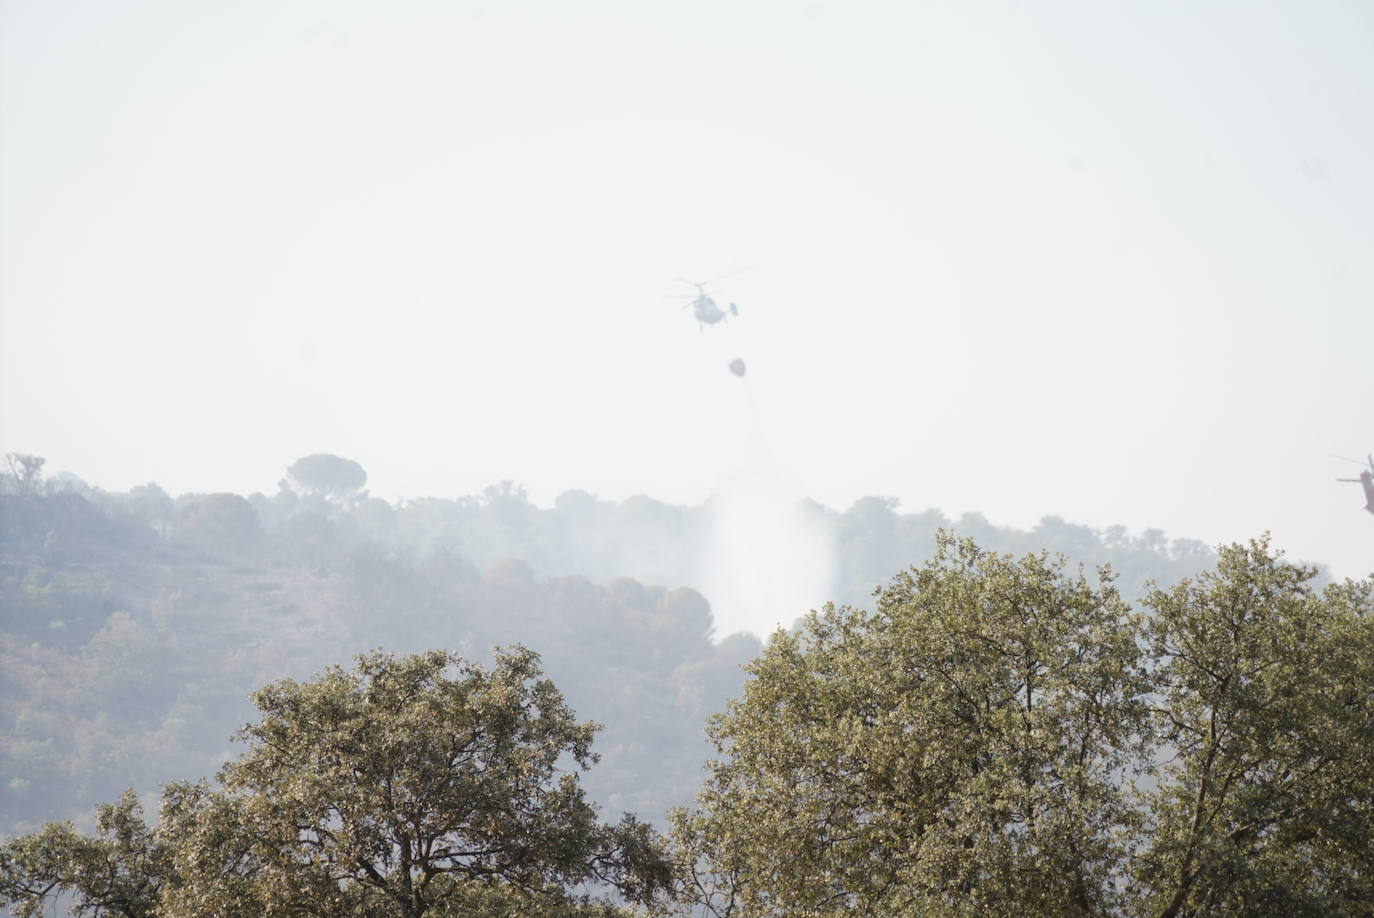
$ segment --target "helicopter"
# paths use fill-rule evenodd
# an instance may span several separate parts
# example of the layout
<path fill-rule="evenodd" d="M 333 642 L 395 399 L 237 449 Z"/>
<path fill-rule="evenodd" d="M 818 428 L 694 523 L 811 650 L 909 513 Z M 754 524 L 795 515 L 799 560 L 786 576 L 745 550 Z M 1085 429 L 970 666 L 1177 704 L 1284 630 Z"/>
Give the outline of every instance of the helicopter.
<path fill-rule="evenodd" d="M 1361 470 L 1358 478 L 1345 479 L 1341 478 L 1335 479 L 1344 482 L 1358 482 L 1362 485 L 1366 501 L 1365 509 L 1374 515 L 1374 454 L 1370 454 L 1367 457 L 1369 468 Z M 1364 462 L 1337 456 L 1337 458 L 1363 465 Z"/>
<path fill-rule="evenodd" d="M 731 274 L 706 281 L 699 282 L 681 278 L 675 280 L 697 288 L 696 294 L 684 294 L 670 295 L 670 298 L 684 298 L 689 300 L 683 307 L 692 306 L 693 314 L 699 325 L 699 330 L 704 331 L 705 325 L 713 325 L 726 320 L 730 317 L 739 315 L 736 303 L 730 302 L 727 309 L 722 309 L 706 290 L 706 286 L 740 272 L 732 272 Z"/>

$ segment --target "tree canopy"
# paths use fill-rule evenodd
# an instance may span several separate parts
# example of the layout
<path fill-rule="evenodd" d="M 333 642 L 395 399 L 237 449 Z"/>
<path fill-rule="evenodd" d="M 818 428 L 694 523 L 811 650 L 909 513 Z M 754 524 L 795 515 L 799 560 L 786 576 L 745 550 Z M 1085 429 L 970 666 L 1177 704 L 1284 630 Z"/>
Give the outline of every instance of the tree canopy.
<path fill-rule="evenodd" d="M 288 482 L 307 494 L 340 500 L 351 498 L 367 483 L 367 475 L 363 467 L 355 461 L 330 454 L 313 454 L 299 459 L 288 468 Z"/>
<path fill-rule="evenodd" d="M 155 918 L 160 890 L 168 876 L 168 847 L 148 828 L 135 794 L 126 792 L 115 805 L 101 805 L 96 812 L 97 835 L 89 837 L 78 834 L 70 823 L 52 823 L 38 832 L 13 840 L 0 849 L 0 904 L 13 906 L 18 918 L 40 918 L 52 896 L 64 891 L 73 899 L 72 912 L 79 916 L 137 918 Z"/>
<path fill-rule="evenodd" d="M 22 496 L 30 496 L 37 490 L 42 480 L 42 469 L 46 462 L 44 458 L 29 454 L 17 453 L 7 453 L 5 457 L 7 465 L 16 484 L 16 492 Z"/>
<path fill-rule="evenodd" d="M 34 916 L 55 890 L 69 890 L 93 916 L 386 916 L 588 914 L 597 906 L 587 884 L 616 889 L 627 902 L 652 903 L 669 884 L 669 867 L 650 828 L 627 814 L 617 825 L 601 825 L 576 776 L 593 762 L 594 723 L 577 721 L 530 651 L 518 647 L 499 654 L 488 670 L 441 650 L 401 657 L 380 653 L 362 655 L 353 670 L 333 668 L 310 682 L 281 681 L 260 690 L 254 699 L 263 717 L 240 732 L 250 749 L 222 770 L 217 787 L 205 782 L 172 784 L 165 790 L 161 823 L 151 831 L 138 818 L 131 798 L 110 811 L 115 840 L 86 838 L 61 825 L 11 841 L 0 854 L 2 900 Z"/>
<path fill-rule="evenodd" d="M 1093 583 L 1042 554 L 1015 560 L 945 536 L 929 564 L 900 575 L 879 593 L 875 612 L 832 606 L 810 616 L 796 635 L 778 634 L 750 666 L 744 695 L 711 725 L 719 756 L 695 811 L 675 814 L 675 841 L 686 900 L 716 916 L 997 916 L 1368 915 L 1374 893 L 1374 623 L 1374 580 L 1311 591 L 1312 570 L 1286 564 L 1263 541 L 1222 549 L 1217 570 L 1148 597 L 1148 614 L 1133 614 L 1117 596 L 1107 570 Z"/>
<path fill-rule="evenodd" d="M 287 674 L 301 679 L 368 646 L 407 651 L 438 645 L 473 650 L 517 641 L 541 649 L 550 672 L 577 710 L 609 725 L 598 737 L 602 766 L 578 773 L 589 800 L 654 818 L 697 793 L 706 747 L 698 725 L 742 689 L 741 664 L 762 648 L 753 636 L 712 643 L 712 612 L 703 595 L 619 577 L 688 584 L 711 561 L 710 507 L 674 507 L 643 497 L 614 502 L 571 491 L 549 509 L 536 508 L 520 486 L 505 482 L 471 498 L 413 500 L 333 499 L 295 485 L 273 495 L 165 494 L 155 484 L 113 495 L 59 472 L 25 490 L 15 473 L 0 469 L 0 771 L 0 806 L 6 833 L 22 833 L 61 815 L 86 812 L 132 783 L 144 797 L 169 775 L 205 775 L 223 762 L 224 733 L 254 716 L 244 699 L 249 689 Z M 1273 748 L 1328 750 L 1302 768 L 1347 787 L 1357 780 L 1328 761 L 1364 736 L 1307 693 L 1268 706 L 1303 724 L 1305 703 L 1322 734 L 1270 721 L 1261 733 L 1223 734 L 1207 769 L 1168 778 L 1186 791 L 1137 799 L 1126 781 L 1095 805 L 1082 781 L 1080 804 L 1137 826 L 1112 828 L 1098 867 L 1113 876 L 1114 907 L 1125 908 L 1127 881 L 1162 892 L 1168 870 L 1189 877 L 1178 915 L 1213 896 L 1216 872 L 1281 861 L 1288 854 L 1222 854 L 1249 830 L 1266 846 L 1282 833 L 1244 812 L 1261 798 L 1237 796 L 1231 770 L 1249 768 L 1253 755 L 1235 737 L 1264 735 Z M 981 567 L 997 552 L 1047 548 L 1091 564 L 1109 559 L 1120 579 L 1089 584 L 1105 606 L 1088 616 L 1116 637 L 1116 608 L 1146 596 L 1146 579 L 1173 585 L 1218 561 L 1209 548 L 1154 532 L 1096 531 L 1049 517 L 1032 531 L 1001 530 L 967 514 L 955 531 L 979 531 Z M 834 596 L 862 605 L 879 576 L 927 556 L 948 519 L 938 512 L 900 513 L 895 501 L 873 497 L 839 514 L 815 505 L 813 521 L 833 533 L 837 549 Z M 1153 635 L 1141 621 L 1127 628 L 1140 652 L 1132 678 L 1144 678 L 1145 725 L 1133 727 L 1144 752 L 1106 750 L 1122 761 L 1118 776 L 1150 789 L 1188 733 L 1163 717 L 1165 649 L 1215 625 L 1216 603 L 1197 593 L 1209 580 L 1195 578 L 1177 599 L 1176 634 Z M 1271 632 L 1295 654 L 1286 671 L 1297 681 L 1319 653 L 1341 662 L 1335 680 L 1353 680 L 1355 638 L 1325 651 L 1281 636 L 1339 593 L 1306 596 L 1321 582 L 1294 573 L 1293 602 Z M 1322 837 L 1363 830 L 1362 812 L 1329 791 Z M 1327 861 L 1331 902 L 1346 901 L 1358 849 L 1344 841 L 1347 862 Z M 248 791 L 187 785 L 185 805 L 241 800 Z M 925 587 L 907 586 L 911 595 L 864 615 L 875 621 L 923 598 Z M 1123 703 L 1116 710 L 1079 708 L 1105 724 L 1109 715 L 1140 721 L 1140 707 Z M 523 894 L 501 884 L 480 894 L 490 906 Z M 905 626 L 908 644 L 938 643 L 939 632 Z M 1199 792 L 1207 804 L 1196 828 L 1181 815 Z M 1069 639 L 1062 622 L 1041 637 L 1047 647 Z M 1272 807 L 1291 793 L 1280 780 L 1267 791 Z M 1027 569 L 1010 577 L 1018 590 L 1038 579 Z M 945 619 L 959 621 L 964 601 L 950 598 Z M 1049 583 L 1067 578 L 1046 555 Z M 1157 846 L 1149 855 L 1140 840 L 1157 828 Z M 1359 630 L 1337 614 L 1328 630 Z M 986 653 L 967 662 L 971 673 L 988 666 Z M 1027 755 L 1055 752 L 1053 746 L 1029 744 Z M 1099 778 L 1113 758 L 1090 761 Z M 798 653 L 811 653 L 803 628 Z M 1358 587 L 1346 604 L 1361 609 Z M 1287 861 L 1295 877 L 1307 868 Z"/>

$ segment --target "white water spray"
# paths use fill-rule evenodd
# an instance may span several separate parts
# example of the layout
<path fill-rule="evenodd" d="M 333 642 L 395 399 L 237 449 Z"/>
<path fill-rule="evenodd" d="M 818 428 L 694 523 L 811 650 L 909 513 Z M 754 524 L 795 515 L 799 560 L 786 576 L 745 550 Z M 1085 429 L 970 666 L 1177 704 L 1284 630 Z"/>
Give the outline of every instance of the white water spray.
<path fill-rule="evenodd" d="M 716 641 L 745 630 L 766 639 L 777 627 L 788 628 L 798 619 L 830 598 L 833 578 L 833 548 L 830 530 L 796 495 L 787 493 L 776 477 L 756 469 L 737 474 L 722 485 L 711 500 L 712 527 L 702 584 L 714 612 Z"/>

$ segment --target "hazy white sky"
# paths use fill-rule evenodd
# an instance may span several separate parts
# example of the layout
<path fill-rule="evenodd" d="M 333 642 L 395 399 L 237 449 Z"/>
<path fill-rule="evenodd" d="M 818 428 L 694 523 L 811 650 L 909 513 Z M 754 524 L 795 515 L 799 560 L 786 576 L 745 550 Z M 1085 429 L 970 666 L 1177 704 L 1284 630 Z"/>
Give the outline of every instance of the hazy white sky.
<path fill-rule="evenodd" d="M 379 496 L 458 495 L 513 477 L 543 504 L 567 488 L 695 503 L 746 467 L 839 509 L 866 493 L 898 496 L 906 509 L 979 510 L 996 524 L 1030 526 L 1043 515 L 1222 542 L 1272 530 L 1279 546 L 1351 576 L 1374 572 L 1374 526 L 1357 487 L 1331 480 L 1359 470 L 1328 457 L 1374 450 L 1374 7 L 1366 2 L 629 2 L 246 2 L 7 0 L 0 4 L 0 449 L 36 453 L 110 490 L 155 480 L 171 491 L 269 491 L 294 458 L 322 450 L 360 460 Z M 718 287 L 742 317 L 704 333 L 669 299 L 676 275 L 709 276 L 753 265 Z M 744 381 L 724 369 L 736 354 L 749 363 Z"/>

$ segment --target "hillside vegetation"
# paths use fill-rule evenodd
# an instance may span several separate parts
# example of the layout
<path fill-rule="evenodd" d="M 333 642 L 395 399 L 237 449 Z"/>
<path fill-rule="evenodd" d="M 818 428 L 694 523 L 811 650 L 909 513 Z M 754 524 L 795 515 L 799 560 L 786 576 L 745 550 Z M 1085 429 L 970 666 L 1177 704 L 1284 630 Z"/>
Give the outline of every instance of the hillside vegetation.
<path fill-rule="evenodd" d="M 512 645 L 483 666 L 451 652 L 366 653 L 307 680 L 277 679 L 252 695 L 258 716 L 235 735 L 247 747 L 209 780 L 168 782 L 153 824 L 132 790 L 99 809 L 93 835 L 60 821 L 0 844 L 0 900 L 25 918 L 66 900 L 78 914 L 157 918 L 273 915 L 480 918 L 701 915 L 722 918 L 961 916 L 1123 918 L 1290 915 L 1367 916 L 1374 901 L 1374 692 L 1374 578 L 1314 588 L 1315 569 L 1288 563 L 1263 539 L 1221 548 L 1214 568 L 1143 597 L 1141 613 L 1124 601 L 1107 570 L 1090 577 L 1045 552 L 1014 557 L 941 533 L 933 558 L 890 579 L 871 610 L 829 605 L 773 638 L 747 666 L 742 692 L 708 723 L 716 755 L 692 807 L 673 809 L 666 836 L 631 812 L 604 824 L 581 779 L 595 766 L 596 723 L 579 720 L 532 650 Z"/>
<path fill-rule="evenodd" d="M 612 810 L 628 809 L 658 820 L 667 807 L 691 800 L 708 750 L 702 727 L 744 684 L 740 666 L 760 652 L 757 636 L 715 634 L 709 605 L 690 580 L 708 554 L 712 506 L 680 507 L 639 496 L 617 503 L 570 491 L 548 508 L 535 507 L 519 487 L 504 482 L 470 498 L 419 498 L 392 504 L 366 495 L 362 468 L 327 455 L 294 464 L 275 495 L 168 494 L 152 483 L 121 494 L 100 491 L 71 476 L 9 475 L 0 484 L 0 783 L 4 830 L 16 832 L 55 818 L 88 819 L 93 806 L 132 786 L 146 796 L 166 781 L 212 773 L 231 753 L 226 737 L 252 715 L 249 692 L 281 677 L 305 678 L 371 648 L 405 653 L 442 647 L 482 661 L 494 647 L 519 643 L 540 652 L 546 669 L 579 713 L 606 725 L 597 746 L 603 763 L 586 781 L 591 796 Z M 1032 532 L 998 528 L 975 516 L 951 521 L 935 510 L 903 514 L 890 499 L 864 498 L 842 513 L 812 504 L 807 511 L 831 532 L 836 549 L 836 602 L 866 608 L 874 587 L 933 553 L 941 527 L 974 536 L 986 548 L 1018 553 L 1047 548 L 1089 565 L 1111 562 L 1124 595 L 1140 595 L 1149 577 L 1168 584 L 1208 566 L 1215 557 L 1199 543 L 1080 527 L 1049 518 Z"/>

